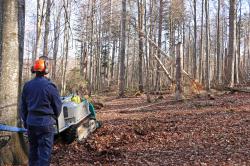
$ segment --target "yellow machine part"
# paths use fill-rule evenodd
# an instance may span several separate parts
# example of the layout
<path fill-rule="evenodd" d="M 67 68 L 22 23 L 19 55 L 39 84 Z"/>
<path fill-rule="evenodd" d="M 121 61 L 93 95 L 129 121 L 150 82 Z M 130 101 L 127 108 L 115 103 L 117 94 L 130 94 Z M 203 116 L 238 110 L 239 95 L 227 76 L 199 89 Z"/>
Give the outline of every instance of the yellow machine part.
<path fill-rule="evenodd" d="M 81 103 L 81 99 L 80 96 L 76 95 L 77 96 L 73 96 L 71 99 L 71 101 L 77 103 L 77 104 Z"/>

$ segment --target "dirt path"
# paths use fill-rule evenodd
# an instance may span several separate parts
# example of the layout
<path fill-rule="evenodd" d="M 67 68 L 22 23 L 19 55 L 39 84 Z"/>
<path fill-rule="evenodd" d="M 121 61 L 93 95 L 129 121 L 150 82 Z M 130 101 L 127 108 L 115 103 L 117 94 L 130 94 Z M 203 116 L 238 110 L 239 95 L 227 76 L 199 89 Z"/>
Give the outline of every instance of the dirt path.
<path fill-rule="evenodd" d="M 75 142 L 69 145 L 56 145 L 54 149 L 52 161 L 54 165 L 138 165 L 250 165 L 250 94 L 239 93 L 241 94 L 225 95 L 219 97 L 215 97 L 215 100 L 193 99 L 182 103 L 173 101 L 170 96 L 164 96 L 164 100 L 160 100 L 156 103 L 147 103 L 145 97 L 134 98 L 116 99 L 106 102 L 104 109 L 98 111 L 98 118 L 105 124 L 93 134 L 84 142 L 79 143 Z"/>

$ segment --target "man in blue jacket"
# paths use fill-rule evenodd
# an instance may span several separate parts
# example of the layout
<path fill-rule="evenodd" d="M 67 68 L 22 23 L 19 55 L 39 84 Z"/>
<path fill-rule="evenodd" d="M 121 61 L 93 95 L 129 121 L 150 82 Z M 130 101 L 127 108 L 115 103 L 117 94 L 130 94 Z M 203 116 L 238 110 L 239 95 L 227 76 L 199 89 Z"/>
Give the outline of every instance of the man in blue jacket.
<path fill-rule="evenodd" d="M 61 111 L 61 107 L 62 105 L 59 93 L 55 85 L 44 76 L 48 74 L 48 70 L 46 60 L 42 58 L 43 59 L 36 60 L 32 69 L 35 74 L 36 72 L 36 77 L 24 85 L 22 94 L 21 105 L 21 110 L 20 114 L 24 124 L 24 127 L 28 129 L 29 149 L 29 166 L 46 166 L 50 164 L 51 153 L 54 141 L 54 134 L 55 130 L 54 126 L 59 115 Z"/>

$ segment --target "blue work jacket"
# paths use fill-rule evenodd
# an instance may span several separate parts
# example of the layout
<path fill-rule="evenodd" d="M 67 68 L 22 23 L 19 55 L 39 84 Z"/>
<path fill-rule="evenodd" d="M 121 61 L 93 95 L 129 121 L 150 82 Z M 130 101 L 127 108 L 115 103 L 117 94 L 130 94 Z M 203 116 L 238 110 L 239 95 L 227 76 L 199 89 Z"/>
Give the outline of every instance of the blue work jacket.
<path fill-rule="evenodd" d="M 56 124 L 56 120 L 60 114 L 61 110 L 62 104 L 60 97 L 60 96 L 56 87 L 53 83 L 46 78 L 42 76 L 39 76 L 24 84 L 21 101 L 21 105 L 20 114 L 25 126 L 47 126 Z"/>

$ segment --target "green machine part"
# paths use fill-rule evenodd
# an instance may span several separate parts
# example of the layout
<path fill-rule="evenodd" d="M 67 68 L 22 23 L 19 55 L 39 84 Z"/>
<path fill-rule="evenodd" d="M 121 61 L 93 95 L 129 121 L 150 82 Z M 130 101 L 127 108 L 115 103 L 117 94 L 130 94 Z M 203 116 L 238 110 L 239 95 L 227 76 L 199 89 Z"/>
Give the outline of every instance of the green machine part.
<path fill-rule="evenodd" d="M 92 119 L 96 119 L 96 113 L 94 107 L 92 103 L 88 102 L 88 100 L 84 98 L 82 98 L 81 102 L 86 103 L 88 103 L 89 106 L 89 110 L 91 114 L 90 115 L 90 116 Z"/>
<path fill-rule="evenodd" d="M 89 102 L 85 99 L 83 99 L 82 102 L 87 102 L 89 104 L 90 118 L 95 120 L 96 122 L 96 128 L 100 128 L 102 125 L 102 123 L 96 119 L 96 112 L 94 107 L 92 103 Z"/>
<path fill-rule="evenodd" d="M 101 122 L 96 120 L 96 114 L 93 104 L 89 103 L 89 110 L 91 114 L 91 118 L 95 120 L 96 122 L 96 128 L 100 128 L 102 125 L 102 123 Z"/>
<path fill-rule="evenodd" d="M 91 118 L 97 119 L 96 118 L 96 114 L 93 104 L 89 103 L 89 110 L 91 114 Z"/>

